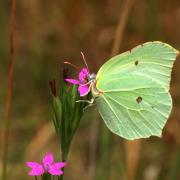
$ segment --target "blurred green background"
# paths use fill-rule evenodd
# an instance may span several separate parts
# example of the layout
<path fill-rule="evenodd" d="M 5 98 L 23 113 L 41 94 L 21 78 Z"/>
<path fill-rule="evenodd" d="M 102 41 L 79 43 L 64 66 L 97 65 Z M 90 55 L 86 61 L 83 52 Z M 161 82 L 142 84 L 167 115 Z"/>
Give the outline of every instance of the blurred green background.
<path fill-rule="evenodd" d="M 48 81 L 54 78 L 60 80 L 62 65 L 62 61 L 69 61 L 76 64 L 81 67 L 84 65 L 80 54 L 80 50 L 84 52 L 89 66 L 92 71 L 96 72 L 103 63 L 110 58 L 114 35 L 120 17 L 122 13 L 124 4 L 126 0 L 79 0 L 75 1 L 71 0 L 17 0 L 17 20 L 16 43 L 16 58 L 14 75 L 13 98 L 12 125 L 11 124 L 8 170 L 8 179 L 34 179 L 27 176 L 28 169 L 25 165 L 25 161 L 41 161 L 44 154 L 48 151 L 52 151 L 58 161 L 60 159 L 59 144 L 53 128 L 52 121 L 53 115 L 51 107 L 51 96 Z M 174 102 L 173 110 L 164 130 L 162 139 L 154 137 L 138 141 L 130 142 L 126 141 L 107 131 L 102 120 L 99 116 L 95 107 L 86 110 L 84 116 L 81 121 L 72 145 L 68 164 L 65 175 L 65 180 L 76 180 L 80 179 L 95 180 L 118 180 L 125 179 L 129 180 L 134 179 L 141 180 L 176 180 L 180 179 L 180 65 L 180 58 L 178 57 L 172 72 L 171 92 Z M 123 35 L 120 52 L 130 49 L 139 44 L 149 41 L 157 40 L 166 42 L 180 50 L 180 0 L 135 0 L 128 17 Z M 4 121 L 7 92 L 7 76 L 9 52 L 9 40 L 10 24 L 11 4 L 11 0 L 2 0 L 0 6 L 0 123 L 0 154 L 2 154 L 2 137 Z M 2 167 L 2 156 L 0 156 L 0 174 Z"/>

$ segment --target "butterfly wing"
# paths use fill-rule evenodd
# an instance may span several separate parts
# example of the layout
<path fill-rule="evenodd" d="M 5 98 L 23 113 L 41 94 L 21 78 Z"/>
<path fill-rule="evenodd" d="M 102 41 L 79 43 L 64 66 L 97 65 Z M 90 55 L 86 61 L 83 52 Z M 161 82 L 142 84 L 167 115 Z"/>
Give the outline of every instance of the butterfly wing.
<path fill-rule="evenodd" d="M 160 42 L 149 42 L 135 48 L 120 55 L 114 57 L 105 63 L 100 69 L 96 77 L 96 89 L 102 92 L 96 99 L 99 111 L 103 119 L 110 130 L 118 135 L 128 139 L 146 138 L 152 135 L 161 136 L 162 130 L 171 111 L 172 105 L 172 101 L 169 92 L 169 85 L 172 66 L 178 52 L 168 45 Z"/>

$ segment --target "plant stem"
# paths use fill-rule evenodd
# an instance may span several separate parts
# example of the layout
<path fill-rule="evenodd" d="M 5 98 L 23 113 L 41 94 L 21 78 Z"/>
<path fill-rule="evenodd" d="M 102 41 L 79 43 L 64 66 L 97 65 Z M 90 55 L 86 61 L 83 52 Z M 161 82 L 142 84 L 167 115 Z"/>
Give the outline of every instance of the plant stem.
<path fill-rule="evenodd" d="M 93 112 L 93 118 L 92 116 L 93 122 L 91 124 L 90 130 L 89 147 L 89 160 L 88 175 L 88 179 L 91 180 L 95 179 L 96 173 L 96 161 L 97 155 L 96 151 L 97 153 L 98 143 L 98 136 L 100 125 L 100 121 L 99 121 L 94 117 L 98 117 L 98 111 L 96 110 L 97 111 Z"/>
<path fill-rule="evenodd" d="M 4 139 L 3 150 L 3 160 L 2 175 L 2 179 L 5 180 L 7 179 L 7 169 L 8 151 L 9 141 L 10 125 L 11 115 L 12 105 L 12 101 L 13 83 L 14 66 L 15 60 L 15 38 L 16 20 L 16 0 L 12 0 L 12 5 L 11 18 L 10 37 L 9 57 L 9 59 L 8 76 L 7 95 L 5 120 Z"/>
<path fill-rule="evenodd" d="M 122 40 L 123 35 L 126 24 L 129 14 L 130 10 L 131 10 L 135 0 L 127 0 L 125 1 L 124 2 L 124 7 L 122 13 L 120 14 L 120 18 L 117 26 L 114 38 L 114 40 L 112 48 L 111 56 L 113 56 L 117 54 L 118 54 Z"/>

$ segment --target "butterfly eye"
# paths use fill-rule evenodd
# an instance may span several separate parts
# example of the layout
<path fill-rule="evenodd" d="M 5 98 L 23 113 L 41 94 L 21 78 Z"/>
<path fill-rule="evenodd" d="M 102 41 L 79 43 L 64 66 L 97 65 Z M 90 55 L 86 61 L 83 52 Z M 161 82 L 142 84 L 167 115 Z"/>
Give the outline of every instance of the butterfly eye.
<path fill-rule="evenodd" d="M 89 75 L 88 78 L 89 81 L 94 80 L 96 78 L 96 74 L 93 73 Z"/>

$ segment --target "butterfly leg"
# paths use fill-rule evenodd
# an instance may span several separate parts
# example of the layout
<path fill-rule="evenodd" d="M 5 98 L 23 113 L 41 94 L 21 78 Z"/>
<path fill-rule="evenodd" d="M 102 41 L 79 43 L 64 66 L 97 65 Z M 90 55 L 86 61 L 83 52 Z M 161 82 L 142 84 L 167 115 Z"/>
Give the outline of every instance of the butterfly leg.
<path fill-rule="evenodd" d="M 83 107 L 83 112 L 88 108 L 95 105 L 94 100 L 94 98 L 90 99 L 92 100 L 79 100 L 75 102 L 85 102 L 89 104 L 84 108 Z"/>
<path fill-rule="evenodd" d="M 94 102 L 94 98 L 90 99 L 92 100 L 78 100 L 75 102 L 85 102 L 89 104 L 93 104 Z"/>

